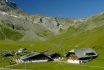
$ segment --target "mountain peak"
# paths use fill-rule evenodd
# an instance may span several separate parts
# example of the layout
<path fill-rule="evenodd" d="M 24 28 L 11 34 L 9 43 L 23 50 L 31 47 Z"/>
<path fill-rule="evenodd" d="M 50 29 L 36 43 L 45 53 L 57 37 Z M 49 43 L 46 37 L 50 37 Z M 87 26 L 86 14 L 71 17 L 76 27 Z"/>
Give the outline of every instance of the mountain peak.
<path fill-rule="evenodd" d="M 3 6 L 7 5 L 6 4 L 6 0 L 0 0 L 0 7 Z"/>
<path fill-rule="evenodd" d="M 10 14 L 19 15 L 28 15 L 28 14 L 19 8 L 15 2 L 11 2 L 7 0 L 0 0 L 0 11 L 2 11 Z"/>
<path fill-rule="evenodd" d="M 7 1 L 8 0 L 0 0 L 0 8 L 5 7 L 5 8 L 8 7 L 15 10 L 16 9 L 18 9 L 18 5 L 17 7 L 16 3 Z"/>

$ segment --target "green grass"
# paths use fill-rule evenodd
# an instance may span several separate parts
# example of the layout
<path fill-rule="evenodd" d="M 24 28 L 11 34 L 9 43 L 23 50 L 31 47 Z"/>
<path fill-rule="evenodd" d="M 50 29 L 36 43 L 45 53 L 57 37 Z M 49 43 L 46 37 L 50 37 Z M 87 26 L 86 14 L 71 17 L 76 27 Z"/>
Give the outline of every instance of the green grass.
<path fill-rule="evenodd" d="M 28 69 L 37 70 L 47 70 L 45 69 L 50 70 L 77 70 L 75 69 L 80 70 L 102 70 L 102 68 L 93 67 L 85 66 L 76 65 L 70 64 L 59 63 L 53 62 L 48 62 L 46 63 L 33 63 L 27 64 Z M 16 66 L 14 66 L 10 68 L 19 69 L 25 69 L 26 64 L 25 66 L 25 64 L 21 64 Z"/>
<path fill-rule="evenodd" d="M 0 67 L 2 67 L 10 65 L 9 62 L 13 57 L 4 57 L 0 56 Z"/>
<path fill-rule="evenodd" d="M 0 40 L 4 40 L 7 39 L 11 40 L 16 41 L 22 38 L 23 36 L 24 35 L 16 31 L 6 27 L 2 26 L 1 28 L 0 35 Z"/>
<path fill-rule="evenodd" d="M 0 40 L 4 40 L 5 39 L 5 35 L 4 37 L 3 35 L 0 31 Z"/>
<path fill-rule="evenodd" d="M 59 44 L 61 45 L 67 49 L 70 47 L 74 48 L 78 47 L 76 48 L 80 47 L 79 48 L 83 47 L 87 47 L 100 46 L 104 46 L 103 40 L 104 42 L 104 28 L 103 30 L 104 26 L 102 26 L 98 28 L 95 28 L 91 30 L 83 31 L 83 29 L 81 33 L 81 30 L 79 30 L 73 27 L 70 27 L 66 33 L 59 35 L 58 35 L 47 41 L 47 42 L 51 41 L 49 42 Z"/>

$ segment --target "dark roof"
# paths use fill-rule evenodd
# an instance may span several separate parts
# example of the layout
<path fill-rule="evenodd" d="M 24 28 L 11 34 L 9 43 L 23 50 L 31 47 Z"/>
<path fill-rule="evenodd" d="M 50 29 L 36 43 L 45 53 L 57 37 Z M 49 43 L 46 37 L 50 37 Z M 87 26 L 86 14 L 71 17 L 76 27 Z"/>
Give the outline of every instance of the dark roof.
<path fill-rule="evenodd" d="M 20 59 L 25 59 L 35 56 L 41 54 L 37 52 L 33 52 L 33 53 L 28 54 L 20 57 Z"/>
<path fill-rule="evenodd" d="M 98 54 L 91 48 L 83 48 L 79 49 L 74 49 L 69 52 L 69 53 L 73 52 L 72 53 L 74 52 L 77 56 L 78 58 L 87 57 L 94 56 L 98 56 Z M 88 53 L 93 53 L 95 55 L 85 55 Z"/>

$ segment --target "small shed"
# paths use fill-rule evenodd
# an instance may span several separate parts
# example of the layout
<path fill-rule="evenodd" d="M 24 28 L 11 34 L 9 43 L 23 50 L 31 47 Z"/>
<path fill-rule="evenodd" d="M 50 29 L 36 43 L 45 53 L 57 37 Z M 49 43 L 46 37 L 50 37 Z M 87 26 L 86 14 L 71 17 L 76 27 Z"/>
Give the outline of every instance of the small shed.
<path fill-rule="evenodd" d="M 20 48 L 18 51 L 18 53 L 26 53 L 28 50 L 25 48 Z"/>
<path fill-rule="evenodd" d="M 80 49 L 73 49 L 65 56 L 68 58 L 67 62 L 77 64 L 81 64 L 89 61 L 97 57 L 99 55 L 91 48 L 82 48 Z"/>
<path fill-rule="evenodd" d="M 43 54 L 37 52 L 33 52 L 31 53 L 20 57 L 21 61 L 22 59 L 25 63 L 25 61 L 30 62 L 46 62 L 52 59 L 48 57 Z"/>

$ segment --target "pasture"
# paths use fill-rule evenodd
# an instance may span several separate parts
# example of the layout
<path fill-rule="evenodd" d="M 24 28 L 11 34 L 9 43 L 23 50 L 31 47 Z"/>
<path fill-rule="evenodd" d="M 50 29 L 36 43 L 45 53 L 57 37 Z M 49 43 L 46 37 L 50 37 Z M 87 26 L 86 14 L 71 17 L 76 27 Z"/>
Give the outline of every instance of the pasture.
<path fill-rule="evenodd" d="M 84 64 L 78 65 L 64 63 L 58 62 L 53 62 L 37 63 L 33 63 L 27 64 L 28 69 L 37 70 L 47 70 L 45 69 L 50 70 L 72 70 L 70 69 L 74 70 L 78 69 L 76 70 L 103 70 L 104 68 L 104 62 L 103 64 L 104 60 L 104 47 L 100 46 L 95 46 L 97 47 L 91 47 L 99 54 L 98 58 L 95 59 L 90 61 L 90 62 Z M 41 42 L 35 41 L 37 42 L 3 42 L 3 40 L 0 44 L 0 48 L 1 46 L 0 51 L 1 49 L 0 53 L 8 52 L 8 51 L 12 50 L 16 51 L 20 48 L 26 48 L 28 49 L 28 53 L 30 53 L 32 51 L 42 52 L 45 51 L 50 51 L 57 52 L 63 55 L 72 49 L 72 47 L 66 48 L 59 45 L 54 44 L 56 43 Z M 11 59 L 16 58 L 20 58 L 18 57 L 4 57 L 0 56 L 0 67 L 8 66 L 10 65 L 9 62 Z M 18 65 L 11 66 L 8 68 L 17 69 L 25 69 L 26 65 L 24 64 L 20 64 Z M 65 62 L 67 60 L 61 60 Z M 66 49 L 68 50 L 65 50 Z"/>

